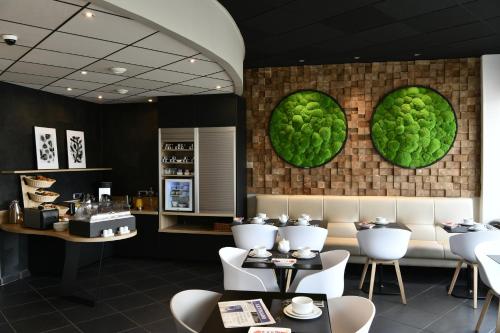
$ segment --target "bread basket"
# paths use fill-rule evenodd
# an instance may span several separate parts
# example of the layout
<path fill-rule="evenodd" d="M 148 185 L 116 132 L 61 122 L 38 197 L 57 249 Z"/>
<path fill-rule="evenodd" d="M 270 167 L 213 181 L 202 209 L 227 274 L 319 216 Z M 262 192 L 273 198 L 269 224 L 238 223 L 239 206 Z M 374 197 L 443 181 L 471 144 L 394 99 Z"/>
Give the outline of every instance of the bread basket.
<path fill-rule="evenodd" d="M 37 202 L 41 203 L 48 202 L 52 202 L 56 200 L 59 196 L 59 194 L 55 195 L 40 195 L 32 192 L 28 192 L 28 195 L 31 200 Z"/>
<path fill-rule="evenodd" d="M 25 181 L 28 186 L 39 188 L 49 188 L 57 181 L 55 180 L 38 180 L 31 177 L 26 176 L 25 178 L 24 176 Z"/>

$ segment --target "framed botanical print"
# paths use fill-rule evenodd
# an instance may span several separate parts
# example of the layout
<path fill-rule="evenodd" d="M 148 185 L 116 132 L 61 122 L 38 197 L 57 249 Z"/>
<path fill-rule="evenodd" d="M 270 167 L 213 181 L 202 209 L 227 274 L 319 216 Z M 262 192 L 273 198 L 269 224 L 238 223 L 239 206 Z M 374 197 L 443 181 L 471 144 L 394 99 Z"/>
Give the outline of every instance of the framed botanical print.
<path fill-rule="evenodd" d="M 56 133 L 56 129 L 54 128 L 39 127 L 35 126 L 34 128 L 35 138 L 35 145 L 37 160 L 37 169 L 59 169 L 58 159 L 57 142 Z"/>
<path fill-rule="evenodd" d="M 67 140 L 68 165 L 68 168 L 86 168 L 86 160 L 85 147 L 84 132 L 80 131 L 66 130 Z"/>

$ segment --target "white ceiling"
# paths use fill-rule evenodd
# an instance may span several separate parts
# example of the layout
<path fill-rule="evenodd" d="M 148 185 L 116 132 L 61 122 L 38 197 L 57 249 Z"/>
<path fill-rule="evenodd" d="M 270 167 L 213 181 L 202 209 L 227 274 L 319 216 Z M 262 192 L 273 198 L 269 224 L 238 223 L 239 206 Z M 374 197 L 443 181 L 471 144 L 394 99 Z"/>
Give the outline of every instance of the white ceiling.
<path fill-rule="evenodd" d="M 140 23 L 116 14 L 85 1 L 76 0 L 0 0 L 0 34 L 16 34 L 19 38 L 16 46 L 8 46 L 1 40 L 0 45 L 0 81 L 99 103 L 145 102 L 151 97 L 177 95 L 229 93 L 234 92 L 233 83 L 222 67 L 194 49 L 162 33 L 156 31 Z M 128 71 L 118 76 L 110 71 L 110 67 L 125 67 Z M 119 94 L 116 89 L 125 89 L 129 91 L 125 94 Z M 86 12 L 91 12 L 93 17 L 86 17 Z"/>

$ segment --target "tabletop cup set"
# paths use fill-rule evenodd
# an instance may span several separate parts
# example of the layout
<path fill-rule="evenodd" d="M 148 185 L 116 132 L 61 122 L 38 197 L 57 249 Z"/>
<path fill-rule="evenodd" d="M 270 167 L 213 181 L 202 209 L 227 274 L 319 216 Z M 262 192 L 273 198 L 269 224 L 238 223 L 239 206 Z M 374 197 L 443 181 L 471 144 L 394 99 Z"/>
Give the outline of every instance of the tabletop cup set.
<path fill-rule="evenodd" d="M 454 228 L 460 226 L 467 227 L 468 232 L 469 231 L 484 231 L 488 230 L 487 226 L 481 223 L 475 222 L 473 218 L 463 218 L 461 222 L 458 223 L 454 222 L 443 223 L 443 225 L 450 228 Z"/>
<path fill-rule="evenodd" d="M 312 219 L 309 214 L 301 214 L 297 220 L 291 220 L 288 215 L 284 214 L 278 215 L 278 220 L 281 225 L 286 225 L 289 221 L 295 225 L 304 226 L 309 226 Z M 249 223 L 254 224 L 263 224 L 267 223 L 270 219 L 266 213 L 257 213 L 256 217 L 249 218 Z M 242 217 L 233 217 L 233 223 L 242 223 L 245 219 Z"/>
<path fill-rule="evenodd" d="M 322 310 L 314 304 L 313 299 L 305 296 L 299 296 L 292 298 L 291 303 L 283 309 L 284 314 L 292 318 L 301 320 L 305 320 L 318 318 L 322 314 Z"/>

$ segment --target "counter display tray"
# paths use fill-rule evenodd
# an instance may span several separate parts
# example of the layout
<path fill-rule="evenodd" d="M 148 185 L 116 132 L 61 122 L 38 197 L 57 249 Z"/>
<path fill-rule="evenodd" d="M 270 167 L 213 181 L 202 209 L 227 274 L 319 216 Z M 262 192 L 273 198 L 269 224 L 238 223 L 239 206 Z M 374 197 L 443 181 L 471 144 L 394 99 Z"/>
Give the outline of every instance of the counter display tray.
<path fill-rule="evenodd" d="M 100 237 L 103 230 L 108 229 L 112 229 L 116 235 L 118 230 L 121 227 L 127 226 L 131 232 L 132 231 L 136 230 L 136 218 L 132 215 L 123 217 L 95 222 L 82 221 L 80 220 L 72 220 L 69 224 L 69 234 L 74 235 L 85 237 Z"/>

